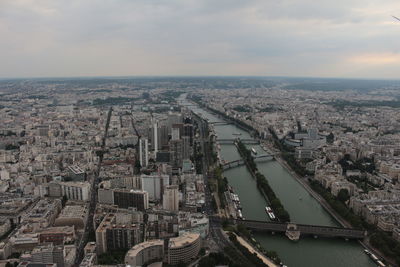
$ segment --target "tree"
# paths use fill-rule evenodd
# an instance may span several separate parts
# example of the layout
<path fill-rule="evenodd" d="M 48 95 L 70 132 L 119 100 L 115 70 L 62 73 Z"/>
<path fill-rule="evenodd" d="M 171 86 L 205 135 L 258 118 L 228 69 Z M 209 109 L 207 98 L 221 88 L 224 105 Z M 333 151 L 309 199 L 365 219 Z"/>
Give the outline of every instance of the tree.
<path fill-rule="evenodd" d="M 349 200 L 350 196 L 348 190 L 346 189 L 341 189 L 338 194 L 337 199 L 342 202 L 344 203 Z"/>
<path fill-rule="evenodd" d="M 212 267 L 216 266 L 216 262 L 214 258 L 210 257 L 206 257 L 202 258 L 199 262 L 198 266 L 201 267 Z"/>
<path fill-rule="evenodd" d="M 326 140 L 328 144 L 332 144 L 334 140 L 334 136 L 332 132 L 326 137 Z"/>

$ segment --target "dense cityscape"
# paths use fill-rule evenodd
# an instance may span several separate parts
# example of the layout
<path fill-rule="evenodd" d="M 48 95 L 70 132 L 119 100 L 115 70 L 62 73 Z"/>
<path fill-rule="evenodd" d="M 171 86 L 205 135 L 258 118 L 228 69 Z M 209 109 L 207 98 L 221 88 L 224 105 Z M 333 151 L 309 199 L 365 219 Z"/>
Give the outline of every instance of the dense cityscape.
<path fill-rule="evenodd" d="M 324 258 L 333 256 L 325 266 L 398 266 L 400 262 L 400 101 L 400 81 L 321 79 L 224 77 L 138 78 L 20 79 L 0 81 L 0 264 L 6 266 L 48 267 L 99 266 L 323 266 Z"/>

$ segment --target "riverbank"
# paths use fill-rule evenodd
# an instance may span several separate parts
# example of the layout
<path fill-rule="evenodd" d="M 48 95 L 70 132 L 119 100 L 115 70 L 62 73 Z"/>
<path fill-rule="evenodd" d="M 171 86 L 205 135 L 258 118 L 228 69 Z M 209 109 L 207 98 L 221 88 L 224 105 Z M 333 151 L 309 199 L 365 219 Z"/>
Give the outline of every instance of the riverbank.
<path fill-rule="evenodd" d="M 277 265 L 263 254 L 261 253 L 248 242 L 243 238 L 235 233 L 232 234 L 236 235 L 237 240 L 239 243 L 250 251 L 250 253 L 254 254 L 254 253 L 269 267 L 278 267 L 278 265 Z"/>

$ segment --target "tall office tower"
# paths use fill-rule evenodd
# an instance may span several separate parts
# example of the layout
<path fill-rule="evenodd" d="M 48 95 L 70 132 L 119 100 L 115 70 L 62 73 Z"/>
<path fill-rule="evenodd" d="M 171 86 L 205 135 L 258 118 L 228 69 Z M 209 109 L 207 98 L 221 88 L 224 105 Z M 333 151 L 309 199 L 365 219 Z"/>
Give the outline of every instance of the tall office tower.
<path fill-rule="evenodd" d="M 158 152 L 159 149 L 160 151 L 161 146 L 160 139 L 161 139 L 159 135 L 160 135 L 160 127 L 159 127 L 157 122 L 153 122 L 153 120 L 151 126 L 149 129 L 148 136 L 149 136 L 149 140 L 151 144 L 150 149 L 156 152 Z"/>
<path fill-rule="evenodd" d="M 194 145 L 193 144 L 193 125 L 191 124 L 184 124 L 183 129 L 183 131 L 182 136 L 186 136 L 190 138 L 190 146 Z"/>
<path fill-rule="evenodd" d="M 163 209 L 171 211 L 179 211 L 179 189 L 177 185 L 170 185 L 165 187 L 163 197 Z"/>
<path fill-rule="evenodd" d="M 179 140 L 180 138 L 180 130 L 179 128 L 175 128 L 173 127 L 172 129 L 171 140 Z"/>
<path fill-rule="evenodd" d="M 172 166 L 178 168 L 182 167 L 183 157 L 183 149 L 182 140 L 170 140 L 170 146 L 171 158 L 171 162 Z"/>
<path fill-rule="evenodd" d="M 148 165 L 148 139 L 144 138 L 141 138 L 139 141 L 139 156 L 141 167 L 147 167 Z"/>
<path fill-rule="evenodd" d="M 169 176 L 167 175 L 158 175 L 160 174 L 152 175 L 146 175 L 142 174 L 141 176 L 141 180 L 142 190 L 148 192 L 149 196 L 149 200 L 154 201 L 160 201 L 162 198 L 164 186 L 169 185 Z"/>
<path fill-rule="evenodd" d="M 155 122 L 153 124 L 153 132 L 154 138 L 153 136 L 154 146 L 154 150 L 156 154 L 158 151 L 158 124 L 159 123 Z"/>
<path fill-rule="evenodd" d="M 172 125 L 172 129 L 177 128 L 179 129 L 179 139 L 182 138 L 183 134 L 184 128 L 182 123 L 176 123 Z"/>
<path fill-rule="evenodd" d="M 168 131 L 168 127 L 165 125 L 161 125 L 160 128 L 160 133 L 159 133 L 161 149 L 165 149 L 165 147 L 168 147 L 169 138 Z"/>
<path fill-rule="evenodd" d="M 40 245 L 34 248 L 31 254 L 32 256 L 32 262 L 35 263 L 56 263 L 58 267 L 64 267 L 64 249 L 62 245 L 59 245 L 55 246 L 51 243 L 47 243 L 47 244 Z"/>
<path fill-rule="evenodd" d="M 173 124 L 177 124 L 182 123 L 182 118 L 181 114 L 175 113 L 170 113 L 171 114 L 168 114 L 167 124 L 169 131 L 170 134 L 172 127 Z"/>
<path fill-rule="evenodd" d="M 191 158 L 190 157 L 190 137 L 186 136 L 183 136 L 182 139 L 182 149 L 183 153 L 182 154 L 182 158 L 183 160 Z"/>

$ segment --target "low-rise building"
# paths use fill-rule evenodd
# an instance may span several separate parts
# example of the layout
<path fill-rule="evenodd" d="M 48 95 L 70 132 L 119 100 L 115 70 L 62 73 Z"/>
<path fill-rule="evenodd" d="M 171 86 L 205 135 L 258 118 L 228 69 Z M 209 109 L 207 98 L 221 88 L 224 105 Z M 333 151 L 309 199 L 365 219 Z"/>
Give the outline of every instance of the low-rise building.
<path fill-rule="evenodd" d="M 85 224 L 88 214 L 86 206 L 78 205 L 66 205 L 59 216 L 55 221 L 54 225 L 57 226 L 75 226 L 76 229 L 83 229 L 85 226 Z"/>

